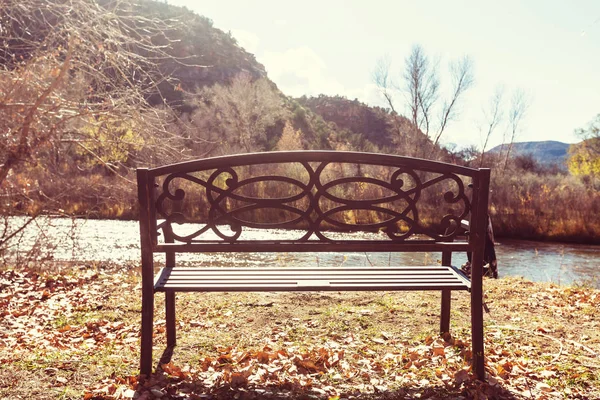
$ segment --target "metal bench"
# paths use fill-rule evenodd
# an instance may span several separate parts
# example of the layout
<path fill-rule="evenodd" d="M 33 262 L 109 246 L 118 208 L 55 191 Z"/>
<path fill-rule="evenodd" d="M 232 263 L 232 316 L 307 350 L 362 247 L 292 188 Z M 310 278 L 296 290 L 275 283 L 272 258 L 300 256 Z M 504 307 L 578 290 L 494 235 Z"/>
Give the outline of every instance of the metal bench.
<path fill-rule="evenodd" d="M 484 358 L 482 292 L 482 273 L 484 241 L 486 231 L 490 169 L 475 169 L 433 161 L 382 154 L 324 151 L 295 151 L 235 155 L 204 159 L 137 171 L 142 259 L 142 287 L 141 374 L 148 375 L 152 369 L 154 301 L 156 292 L 165 292 L 167 346 L 171 349 L 176 345 L 175 292 L 292 291 L 405 291 L 432 290 L 441 292 L 440 333 L 449 332 L 451 290 L 470 290 L 473 369 L 479 379 L 484 379 Z M 210 267 L 181 262 L 178 258 L 185 253 L 245 253 L 249 252 L 302 253 L 339 252 L 343 253 L 406 252 L 441 252 L 441 264 L 419 266 L 403 265 L 322 267 L 318 265 L 245 267 L 229 265 Z M 470 280 L 451 264 L 452 252 L 472 252 L 472 275 Z M 262 229 L 283 230 L 284 237 L 257 237 L 250 234 Z M 155 254 L 164 254 L 164 266 L 155 272 Z M 468 218 L 470 234 L 464 238 L 460 222 Z"/>

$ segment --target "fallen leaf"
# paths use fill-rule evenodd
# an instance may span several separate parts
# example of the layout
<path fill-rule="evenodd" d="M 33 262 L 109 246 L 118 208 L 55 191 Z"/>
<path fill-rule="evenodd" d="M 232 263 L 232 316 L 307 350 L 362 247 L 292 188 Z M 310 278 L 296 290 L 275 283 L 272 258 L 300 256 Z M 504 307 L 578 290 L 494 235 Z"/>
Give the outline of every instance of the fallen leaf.
<path fill-rule="evenodd" d="M 461 385 L 461 384 L 470 380 L 471 379 L 467 370 L 462 369 L 458 371 L 457 371 L 454 376 L 454 379 L 457 385 Z"/>

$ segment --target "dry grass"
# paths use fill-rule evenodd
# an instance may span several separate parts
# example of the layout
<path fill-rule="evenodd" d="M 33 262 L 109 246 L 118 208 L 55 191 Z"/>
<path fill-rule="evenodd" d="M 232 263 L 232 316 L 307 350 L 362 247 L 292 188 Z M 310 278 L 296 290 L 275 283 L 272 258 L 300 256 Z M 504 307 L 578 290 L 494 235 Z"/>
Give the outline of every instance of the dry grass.
<path fill-rule="evenodd" d="M 491 185 L 491 214 L 496 234 L 504 237 L 595 243 L 600 233 L 600 220 L 596 216 L 600 210 L 600 192 L 574 176 L 558 174 L 540 174 L 518 170 L 505 173 L 495 169 Z"/>
<path fill-rule="evenodd" d="M 137 380 L 139 337 L 139 277 L 134 271 L 109 268 L 82 267 L 51 275 L 5 271 L 0 273 L 0 399 L 149 398 L 295 398 L 476 398 L 600 398 L 600 315 L 600 291 L 535 283 L 513 278 L 485 281 L 486 300 L 491 312 L 485 316 L 488 383 L 475 382 L 469 372 L 469 294 L 453 292 L 452 338 L 438 338 L 439 295 L 435 293 L 348 293 L 178 294 L 178 343 L 171 362 L 141 384 Z M 165 347 L 161 295 L 157 296 L 155 364 Z"/>
<path fill-rule="evenodd" d="M 559 174 L 539 173 L 517 169 L 504 170 L 494 167 L 491 185 L 490 210 L 496 234 L 503 237 L 590 243 L 595 243 L 600 234 L 600 219 L 596 217 L 600 211 L 600 192 L 597 185 L 586 183 L 575 176 Z M 68 168 L 60 172 L 69 178 L 57 181 L 45 166 L 40 164 L 37 168 L 17 172 L 11 177 L 12 194 L 6 193 L 6 201 L 0 204 L 0 212 L 11 216 L 17 210 L 22 214 L 34 215 L 42 210 L 57 212 L 66 215 L 84 215 L 94 218 L 133 219 L 138 218 L 135 185 L 121 178 L 95 173 L 82 174 L 78 169 L 74 175 Z M 181 210 L 190 218 L 205 219 L 207 210 L 205 193 L 199 185 L 177 181 L 188 194 Z M 422 223 L 427 225 L 430 220 L 437 221 L 441 218 L 433 210 L 447 209 L 448 204 L 441 204 L 442 198 L 437 192 L 424 191 L 420 202 Z M 334 188 L 333 194 L 346 198 L 351 193 L 353 197 L 359 194 L 365 198 L 376 198 L 390 194 L 376 185 L 347 184 Z M 244 189 L 260 197 L 275 198 L 297 194 L 298 188 L 291 185 L 268 185 L 263 182 Z M 351 224 L 361 219 L 363 223 L 377 221 L 381 216 L 362 210 L 354 210 L 336 216 Z M 281 219 L 281 215 L 271 209 L 253 210 L 252 220 L 273 221 Z M 378 177 L 391 176 L 390 170 L 364 169 L 366 176 Z M 350 171 L 330 171 L 331 178 L 347 176 Z M 300 170 L 290 176 L 306 182 L 306 178 Z M 217 179 L 215 185 L 224 185 L 225 174 Z M 131 170 L 127 178 L 130 182 L 134 175 Z M 323 199 L 325 208 L 332 207 Z M 296 204 L 301 209 L 307 206 L 300 203 Z M 402 208 L 406 205 L 399 202 L 396 206 Z M 410 178 L 403 176 L 408 186 Z M 451 187 L 437 189 L 442 192 Z M 32 186 L 39 189 L 32 192 Z"/>

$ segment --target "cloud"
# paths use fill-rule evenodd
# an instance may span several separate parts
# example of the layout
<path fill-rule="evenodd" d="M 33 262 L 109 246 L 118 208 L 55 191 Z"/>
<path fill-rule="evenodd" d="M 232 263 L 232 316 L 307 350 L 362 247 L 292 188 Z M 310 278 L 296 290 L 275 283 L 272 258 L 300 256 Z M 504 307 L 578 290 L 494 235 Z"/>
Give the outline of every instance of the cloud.
<path fill-rule="evenodd" d="M 259 61 L 265 65 L 270 79 L 274 81 L 285 94 L 295 97 L 299 97 L 303 95 L 314 96 L 321 94 L 345 96 L 352 100 L 356 98 L 360 101 L 371 105 L 386 106 L 374 84 L 368 84 L 362 87 L 347 87 L 340 83 L 334 76 L 334 72 L 330 71 L 322 58 L 314 51 L 306 46 L 291 48 L 281 52 L 266 51 L 262 52 L 259 51 L 260 38 L 252 32 L 240 29 L 232 29 L 231 33 L 238 43 L 242 47 L 248 52 L 256 54 Z M 278 23 L 285 23 L 285 21 L 278 21 Z"/>
<path fill-rule="evenodd" d="M 240 46 L 244 48 L 247 52 L 256 54 L 259 46 L 260 40 L 258 36 L 252 32 L 247 31 L 238 29 L 232 29 L 231 32 L 233 36 L 237 41 Z"/>
<path fill-rule="evenodd" d="M 350 100 L 356 99 L 361 102 L 369 105 L 385 108 L 389 107 L 375 83 L 355 83 L 351 86 L 342 84 L 335 76 L 335 71 L 330 70 L 324 60 L 314 51 L 310 47 L 303 46 L 295 48 L 291 48 L 282 52 L 264 52 L 257 57 L 267 70 L 269 78 L 273 81 L 284 94 L 294 97 L 309 96 L 317 96 L 321 94 L 334 96 L 338 95 L 343 96 Z"/>
<path fill-rule="evenodd" d="M 332 95 L 344 93 L 345 89 L 343 85 L 330 75 L 326 64 L 312 49 L 305 46 L 289 49 L 282 52 L 265 52 L 259 56 L 259 60 L 265 66 L 270 77 L 285 94 L 296 97 L 304 95 L 317 95 L 322 93 Z"/>
<path fill-rule="evenodd" d="M 281 52 L 264 52 L 258 57 L 259 61 L 265 65 L 270 79 L 275 82 L 281 91 L 288 96 L 299 97 L 303 95 L 316 96 L 320 94 L 344 96 L 350 100 L 356 99 L 371 106 L 377 106 L 385 108 L 389 107 L 385 100 L 374 83 L 358 84 L 350 86 L 345 86 L 336 79 L 335 72 L 329 69 L 323 59 L 309 47 L 304 46 L 296 48 L 292 48 Z M 479 138 L 472 135 L 473 129 L 467 123 L 454 120 L 442 137 L 444 143 L 452 142 L 459 143 L 464 147 L 470 144 L 476 144 Z M 395 105 L 401 108 L 402 102 Z"/>
<path fill-rule="evenodd" d="M 258 56 L 259 61 L 266 67 L 270 79 L 276 83 L 279 88 L 284 94 L 294 97 L 299 97 L 303 95 L 316 96 L 320 94 L 344 96 L 351 100 L 357 99 L 362 102 L 373 106 L 388 107 L 375 84 L 369 83 L 362 86 L 347 86 L 339 82 L 335 77 L 335 71 L 330 70 L 324 60 L 314 51 L 310 47 L 303 46 L 297 48 L 293 48 L 280 52 L 265 52 Z"/>
<path fill-rule="evenodd" d="M 351 88 L 347 89 L 345 93 L 343 93 L 348 99 L 352 100 L 357 99 L 361 102 L 365 103 L 371 106 L 377 106 L 385 108 L 389 107 L 376 85 L 372 83 L 369 83 L 361 87 Z"/>

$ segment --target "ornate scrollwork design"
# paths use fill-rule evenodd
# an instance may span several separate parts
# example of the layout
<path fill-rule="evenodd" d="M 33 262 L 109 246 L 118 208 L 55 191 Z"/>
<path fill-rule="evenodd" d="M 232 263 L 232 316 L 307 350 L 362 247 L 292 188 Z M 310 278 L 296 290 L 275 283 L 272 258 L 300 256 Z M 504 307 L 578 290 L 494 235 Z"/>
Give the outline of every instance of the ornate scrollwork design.
<path fill-rule="evenodd" d="M 462 178 L 453 173 L 429 173 L 405 167 L 387 167 L 386 178 L 363 172 L 348 176 L 336 176 L 328 167 L 338 163 L 324 161 L 294 163 L 296 175 L 289 173 L 292 163 L 269 164 L 264 169 L 259 165 L 221 168 L 187 173 L 174 173 L 164 177 L 161 191 L 156 199 L 157 218 L 165 220 L 159 226 L 168 241 L 189 242 L 202 241 L 202 235 L 210 231 L 224 242 L 237 242 L 246 228 L 299 229 L 303 231 L 301 241 L 315 240 L 330 241 L 327 230 L 382 232 L 390 241 L 404 241 L 420 235 L 436 241 L 450 240 L 459 233 L 460 221 L 470 212 L 470 204 Z M 438 201 L 444 201 L 442 206 L 424 211 L 424 192 L 433 190 Z M 172 225 L 192 223 L 203 225 L 191 233 L 178 234 Z M 431 216 L 426 224 L 424 215 L 435 214 L 445 207 L 453 208 L 433 221 Z M 349 214 L 358 213 L 370 216 L 368 221 L 345 218 Z M 355 187 L 368 187 L 371 197 L 359 197 Z M 189 194 L 190 187 L 202 188 L 202 194 L 194 193 L 194 198 Z M 270 196 L 268 188 L 276 188 Z"/>

